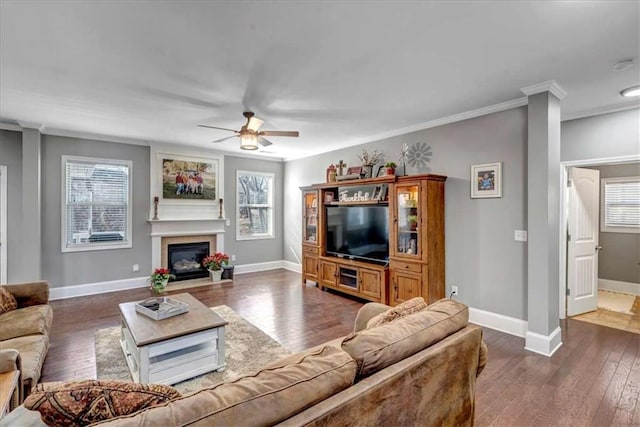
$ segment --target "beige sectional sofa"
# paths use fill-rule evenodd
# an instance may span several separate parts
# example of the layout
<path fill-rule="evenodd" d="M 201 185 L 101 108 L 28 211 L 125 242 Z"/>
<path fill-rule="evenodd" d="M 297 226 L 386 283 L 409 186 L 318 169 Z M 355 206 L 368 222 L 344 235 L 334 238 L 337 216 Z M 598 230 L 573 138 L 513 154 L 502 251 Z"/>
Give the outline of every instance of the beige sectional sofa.
<path fill-rule="evenodd" d="M 354 333 L 283 359 L 266 367 L 257 373 L 201 390 L 134 413 L 97 423 L 101 426 L 246 426 L 271 425 L 294 426 L 306 425 L 321 426 L 377 426 L 381 425 L 468 426 L 473 424 L 474 416 L 476 378 L 486 364 L 486 347 L 483 342 L 481 328 L 468 324 L 468 307 L 451 300 L 441 300 L 422 310 L 382 325 L 367 329 L 366 325 L 369 319 L 389 309 L 384 305 L 373 303 L 365 304 L 358 314 Z M 20 407 L 5 419 L 6 425 L 41 425 L 39 413 Z"/>
<path fill-rule="evenodd" d="M 35 282 L 4 285 L 5 289 L 14 296 L 19 308 L 0 314 L 0 366 L 4 371 L 16 369 L 20 369 L 22 386 L 20 393 L 21 399 L 29 395 L 33 387 L 40 379 L 41 371 L 49 346 L 49 332 L 52 324 L 53 312 L 49 304 L 49 287 L 47 281 L 39 281 Z M 17 350 L 19 358 L 15 352 L 10 350 Z"/>

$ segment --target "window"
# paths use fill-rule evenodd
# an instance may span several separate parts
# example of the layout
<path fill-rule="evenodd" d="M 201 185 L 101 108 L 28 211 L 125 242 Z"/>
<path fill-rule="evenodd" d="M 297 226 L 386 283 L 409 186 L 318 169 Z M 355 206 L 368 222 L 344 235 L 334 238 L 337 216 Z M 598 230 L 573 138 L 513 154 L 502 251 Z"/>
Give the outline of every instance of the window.
<path fill-rule="evenodd" d="M 128 248 L 132 247 L 131 226 L 131 173 L 132 163 L 128 161 L 62 156 L 63 197 L 62 210 L 62 252 L 85 251 L 107 249 Z"/>
<path fill-rule="evenodd" d="M 608 178 L 602 179 L 601 204 L 602 208 L 601 217 L 601 232 L 608 232 L 635 233 L 640 233 L 640 177 L 625 177 L 623 178 Z"/>
<path fill-rule="evenodd" d="M 236 217 L 237 237 L 238 240 L 273 238 L 273 188 L 274 174 L 257 172 L 237 171 L 237 213 Z"/>

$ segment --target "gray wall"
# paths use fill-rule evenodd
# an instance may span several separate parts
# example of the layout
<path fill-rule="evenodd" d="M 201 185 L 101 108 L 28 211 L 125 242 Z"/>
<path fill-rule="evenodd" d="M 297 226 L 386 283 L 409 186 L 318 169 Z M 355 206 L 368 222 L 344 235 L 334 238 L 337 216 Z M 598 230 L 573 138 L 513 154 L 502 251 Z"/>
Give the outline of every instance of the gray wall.
<path fill-rule="evenodd" d="M 42 156 L 42 278 L 49 281 L 51 287 L 61 287 L 146 276 L 151 269 L 151 249 L 150 226 L 147 220 L 149 205 L 150 154 L 149 147 L 73 138 L 43 135 Z M 114 159 L 129 160 L 133 162 L 133 189 L 132 218 L 133 248 L 61 253 L 61 155 L 68 155 Z M 139 264 L 140 272 L 132 273 L 132 264 Z"/>
<path fill-rule="evenodd" d="M 599 244 L 605 249 L 599 253 L 599 261 L 598 265 L 599 273 L 599 278 L 611 280 L 635 283 L 640 283 L 640 233 L 627 233 L 605 232 L 600 231 L 599 238 Z M 608 165 L 593 167 L 588 168 L 600 170 L 600 178 L 640 176 L 640 163 L 629 164 Z M 604 203 L 603 196 L 601 193 L 600 202 Z"/>
<path fill-rule="evenodd" d="M 8 274 L 7 279 L 9 283 L 22 281 L 24 277 L 27 277 L 27 272 L 22 272 L 22 263 L 20 259 L 20 251 L 13 249 L 22 247 L 22 232 L 23 228 L 22 219 L 22 132 L 0 130 L 0 165 L 7 166 L 8 179 L 7 180 L 8 189 L 7 206 L 7 266 Z"/>
<path fill-rule="evenodd" d="M 283 198 L 284 166 L 283 162 L 266 161 L 239 157 L 225 156 L 224 163 L 225 176 L 224 203 L 226 217 L 230 219 L 231 225 L 225 234 L 225 252 L 230 255 L 237 255 L 234 264 L 238 265 L 283 260 L 283 254 Z M 236 172 L 239 170 L 270 173 L 274 173 L 274 232 L 275 238 L 271 239 L 249 240 L 236 241 L 236 197 L 237 193 L 236 182 Z"/>
<path fill-rule="evenodd" d="M 561 162 L 597 159 L 633 155 L 640 155 L 640 108 L 624 111 L 562 122 Z"/>
<path fill-rule="evenodd" d="M 432 147 L 433 155 L 428 170 L 409 169 L 409 173 L 429 172 L 447 175 L 446 190 L 446 281 L 448 294 L 451 285 L 459 286 L 460 300 L 473 307 L 521 319 L 527 319 L 526 255 L 526 243 L 514 241 L 514 229 L 526 229 L 526 185 L 527 165 L 526 152 L 527 130 L 527 107 L 523 107 L 506 111 L 345 149 L 303 159 L 287 162 L 285 166 L 285 230 L 284 255 L 286 260 L 299 262 L 301 247 L 301 205 L 300 186 L 325 181 L 325 167 L 342 159 L 352 167 L 360 164 L 356 156 L 363 148 L 384 150 L 386 160 L 397 161 L 402 143 L 426 142 Z M 470 199 L 470 166 L 490 162 L 503 161 L 503 197 L 494 199 Z"/>

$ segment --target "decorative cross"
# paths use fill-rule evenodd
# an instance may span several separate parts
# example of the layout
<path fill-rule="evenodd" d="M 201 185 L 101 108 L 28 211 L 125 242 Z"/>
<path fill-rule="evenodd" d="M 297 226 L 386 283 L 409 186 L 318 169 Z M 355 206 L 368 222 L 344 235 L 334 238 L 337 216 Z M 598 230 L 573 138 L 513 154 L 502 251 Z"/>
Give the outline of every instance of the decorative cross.
<path fill-rule="evenodd" d="M 339 176 L 342 176 L 343 174 L 343 169 L 346 168 L 347 164 L 342 160 L 341 159 L 337 165 L 338 173 Z"/>

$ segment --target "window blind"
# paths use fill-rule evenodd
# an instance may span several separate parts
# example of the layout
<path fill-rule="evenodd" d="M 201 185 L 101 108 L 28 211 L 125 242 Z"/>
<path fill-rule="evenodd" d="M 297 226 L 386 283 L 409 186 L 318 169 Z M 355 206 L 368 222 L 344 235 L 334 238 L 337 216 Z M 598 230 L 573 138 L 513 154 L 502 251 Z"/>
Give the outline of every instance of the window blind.
<path fill-rule="evenodd" d="M 273 237 L 273 208 L 272 204 L 273 196 L 273 174 L 267 174 L 255 172 L 243 172 L 239 171 L 237 177 L 237 235 L 238 239 L 265 238 Z"/>
<path fill-rule="evenodd" d="M 604 217 L 603 219 L 605 227 L 623 227 L 627 228 L 640 227 L 640 178 L 636 177 L 632 178 L 603 179 L 604 197 Z"/>
<path fill-rule="evenodd" d="M 75 159 L 66 159 L 64 166 L 65 172 L 65 231 L 65 244 L 67 248 L 106 245 L 121 245 L 130 241 L 129 206 L 130 166 L 126 164 Z"/>

